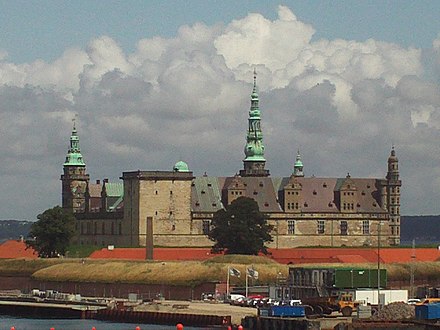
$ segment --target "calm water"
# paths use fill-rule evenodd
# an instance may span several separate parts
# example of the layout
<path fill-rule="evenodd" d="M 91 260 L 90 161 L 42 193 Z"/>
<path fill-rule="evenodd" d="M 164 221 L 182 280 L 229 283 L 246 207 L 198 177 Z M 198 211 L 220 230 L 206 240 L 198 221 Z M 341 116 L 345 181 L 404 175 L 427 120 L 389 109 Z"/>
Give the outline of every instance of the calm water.
<path fill-rule="evenodd" d="M 49 330 L 53 328 L 56 330 L 91 330 L 93 326 L 98 330 L 135 330 L 137 325 L 142 330 L 169 330 L 176 329 L 176 326 L 150 325 L 119 323 L 113 323 L 94 320 L 61 319 L 39 319 L 19 318 L 15 318 L 3 316 L 0 316 L 0 330 L 10 330 L 12 326 L 17 330 Z M 198 330 L 209 329 L 207 328 L 198 328 L 185 326 L 184 330 Z"/>

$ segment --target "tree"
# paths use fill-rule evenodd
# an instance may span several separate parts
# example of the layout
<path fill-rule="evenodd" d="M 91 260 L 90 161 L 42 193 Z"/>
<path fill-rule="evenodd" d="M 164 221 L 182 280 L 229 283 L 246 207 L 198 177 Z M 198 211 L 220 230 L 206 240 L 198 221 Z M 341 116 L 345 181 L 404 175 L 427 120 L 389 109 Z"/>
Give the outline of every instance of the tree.
<path fill-rule="evenodd" d="M 227 254 L 235 254 L 256 255 L 260 252 L 267 254 L 266 242 L 271 242 L 272 240 L 270 233 L 273 227 L 267 223 L 267 216 L 259 211 L 258 203 L 251 198 L 245 197 L 239 197 L 226 207 L 226 210 L 221 209 L 215 213 L 211 224 L 212 226 L 208 236 L 215 243 L 212 249 L 215 252 L 223 251 Z"/>
<path fill-rule="evenodd" d="M 54 206 L 56 207 L 47 210 L 37 216 L 38 221 L 32 224 L 29 235 L 32 239 L 27 244 L 36 250 L 40 257 L 47 258 L 57 257 L 60 255 L 64 255 L 69 244 L 75 233 L 75 219 L 73 213 L 59 206 Z"/>

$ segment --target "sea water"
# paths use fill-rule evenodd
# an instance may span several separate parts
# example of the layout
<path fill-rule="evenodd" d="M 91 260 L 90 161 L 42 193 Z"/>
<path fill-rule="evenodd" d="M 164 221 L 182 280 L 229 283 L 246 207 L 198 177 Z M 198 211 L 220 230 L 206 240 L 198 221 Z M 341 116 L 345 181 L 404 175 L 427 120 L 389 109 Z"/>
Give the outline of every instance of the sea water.
<path fill-rule="evenodd" d="M 21 318 L 17 318 L 6 316 L 0 316 L 0 330 L 9 330 L 13 327 L 17 330 L 49 330 L 53 328 L 56 330 L 91 330 L 93 326 L 97 330 L 135 330 L 138 325 L 141 330 L 169 330 L 176 329 L 176 326 L 153 325 L 149 324 L 121 323 L 117 323 L 94 320 L 66 319 L 41 319 Z M 203 328 L 189 327 L 185 326 L 185 330 L 207 330 L 211 328 Z"/>

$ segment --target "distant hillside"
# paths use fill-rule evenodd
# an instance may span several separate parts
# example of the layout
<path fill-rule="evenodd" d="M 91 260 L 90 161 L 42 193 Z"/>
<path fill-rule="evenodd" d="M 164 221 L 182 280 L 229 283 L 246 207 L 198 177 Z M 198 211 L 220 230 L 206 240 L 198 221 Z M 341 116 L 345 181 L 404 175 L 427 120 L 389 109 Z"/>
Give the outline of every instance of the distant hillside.
<path fill-rule="evenodd" d="M 29 221 L 9 220 L 0 220 L 0 241 L 3 241 L 9 239 L 17 239 L 21 237 L 19 236 L 27 237 L 30 230 L 30 228 L 33 222 Z"/>
<path fill-rule="evenodd" d="M 425 244 L 436 244 L 440 245 L 440 215 L 430 216 L 401 216 L 401 244 L 411 244 L 414 238 L 416 245 Z"/>

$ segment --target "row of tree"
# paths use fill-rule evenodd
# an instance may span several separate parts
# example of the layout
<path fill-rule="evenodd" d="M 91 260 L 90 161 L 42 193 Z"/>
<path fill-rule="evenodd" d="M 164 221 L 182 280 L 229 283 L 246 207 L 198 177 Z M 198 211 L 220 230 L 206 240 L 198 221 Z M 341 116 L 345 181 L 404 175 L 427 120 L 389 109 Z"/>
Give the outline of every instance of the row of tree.
<path fill-rule="evenodd" d="M 215 252 L 223 252 L 226 254 L 235 254 L 256 255 L 261 252 L 267 254 L 267 248 L 265 244 L 272 241 L 271 232 L 272 226 L 267 223 L 267 216 L 259 211 L 258 203 L 251 198 L 241 197 L 234 201 L 224 209 L 217 211 L 214 215 L 212 220 L 211 227 L 208 237 L 215 242 L 212 249 Z M 35 249 L 38 253 L 40 257 L 49 258 L 58 257 L 65 254 L 71 241 L 75 234 L 75 218 L 73 213 L 59 206 L 56 206 L 38 215 L 38 221 L 32 224 L 27 244 Z"/>

